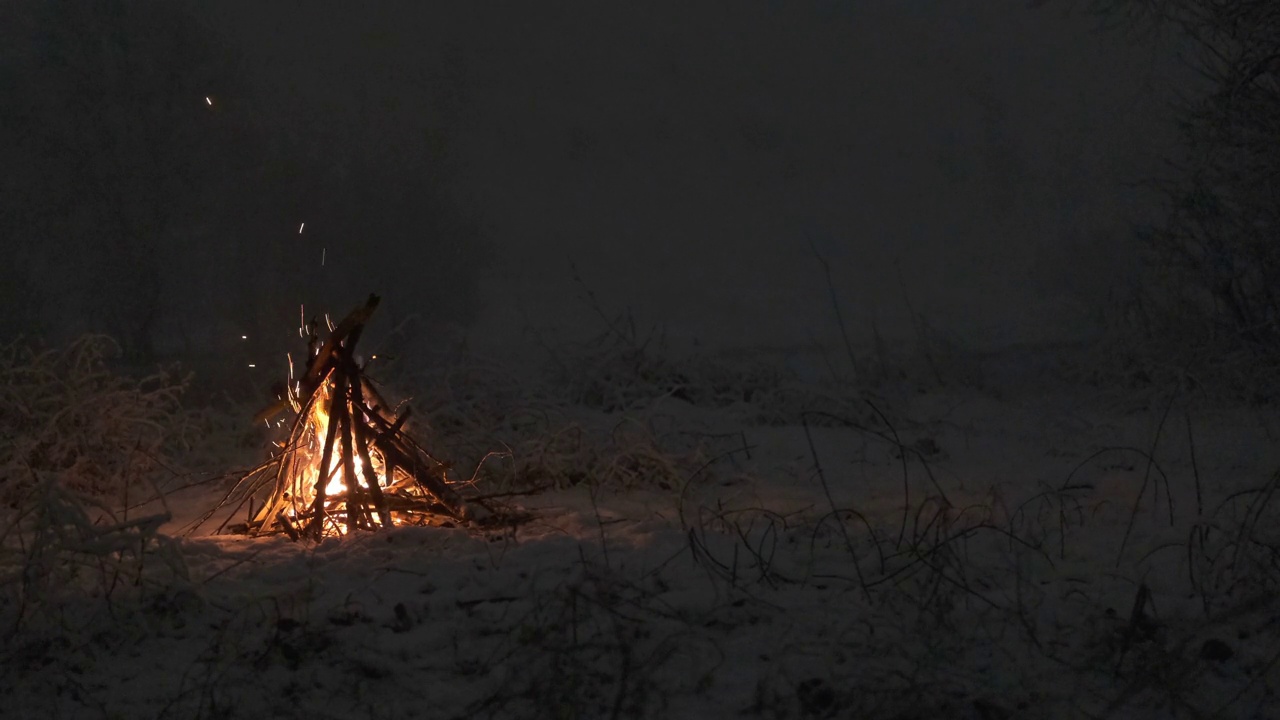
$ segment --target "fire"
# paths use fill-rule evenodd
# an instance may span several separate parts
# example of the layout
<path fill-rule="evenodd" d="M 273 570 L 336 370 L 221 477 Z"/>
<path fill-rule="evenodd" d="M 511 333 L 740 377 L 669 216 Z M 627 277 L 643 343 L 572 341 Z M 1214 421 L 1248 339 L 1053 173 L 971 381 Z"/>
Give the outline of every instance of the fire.
<path fill-rule="evenodd" d="M 323 450 L 332 420 L 330 409 L 333 403 L 331 383 L 325 383 L 317 392 L 310 405 L 306 420 L 306 435 L 307 447 L 298 453 L 301 469 L 295 481 L 293 511 L 287 515 L 295 521 L 301 519 L 313 506 L 319 494 L 317 490 L 323 483 L 324 509 L 333 522 L 323 530 L 327 534 L 347 535 L 350 529 L 346 505 L 350 485 L 353 480 L 358 492 L 369 493 L 370 489 L 364 460 L 358 452 L 351 452 L 349 465 L 345 443 L 334 442 L 328 467 L 322 469 Z M 386 488 L 390 485 L 382 455 L 371 448 L 369 454 L 372 473 L 379 488 Z M 348 417 L 356 417 L 360 410 L 347 401 L 345 410 Z M 355 478 L 347 477 L 349 471 Z"/>
<path fill-rule="evenodd" d="M 326 322 L 330 336 L 322 341 L 318 335 L 319 323 L 307 324 L 308 350 L 302 372 L 295 376 L 291 357 L 289 383 L 279 400 L 257 415 L 264 422 L 291 408 L 294 413 L 286 438 L 270 461 L 247 474 L 231 495 L 250 505 L 245 530 L 254 534 L 284 532 L 294 540 L 323 538 L 406 524 L 423 524 L 443 515 L 465 523 L 476 516 L 452 485 L 448 463 L 439 460 L 407 433 L 410 408 L 386 403 L 375 384 L 365 376 L 363 364 L 353 350 L 364 325 L 380 300 L 373 296 L 336 325 Z"/>

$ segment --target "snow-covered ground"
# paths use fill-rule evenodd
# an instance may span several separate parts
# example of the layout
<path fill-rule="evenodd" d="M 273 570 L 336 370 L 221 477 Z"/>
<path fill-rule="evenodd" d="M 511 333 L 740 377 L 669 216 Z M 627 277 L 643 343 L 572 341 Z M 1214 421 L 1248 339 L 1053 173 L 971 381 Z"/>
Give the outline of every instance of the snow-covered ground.
<path fill-rule="evenodd" d="M 168 579 L 119 600 L 74 593 L 43 615 L 61 622 L 6 634 L 4 717 L 112 718 L 813 717 L 869 718 L 1280 717 L 1280 631 L 1277 594 L 1280 501 L 1273 497 L 1280 425 L 1273 412 L 1166 386 L 1109 390 L 1060 380 L 1024 356 L 981 360 L 969 382 L 881 381 L 873 391 L 798 381 L 790 376 L 696 387 L 708 374 L 683 373 L 684 386 L 599 375 L 629 388 L 612 404 L 600 392 L 531 393 L 532 381 L 505 384 L 464 373 L 435 386 L 432 437 L 470 437 L 477 447 L 513 452 L 480 472 L 472 494 L 514 493 L 490 500 L 519 519 L 498 527 L 409 527 L 315 544 L 181 531 L 227 489 L 216 481 L 168 493 L 173 548 L 150 555 L 148 571 Z M 465 404 L 477 425 L 450 421 L 447 409 Z"/>

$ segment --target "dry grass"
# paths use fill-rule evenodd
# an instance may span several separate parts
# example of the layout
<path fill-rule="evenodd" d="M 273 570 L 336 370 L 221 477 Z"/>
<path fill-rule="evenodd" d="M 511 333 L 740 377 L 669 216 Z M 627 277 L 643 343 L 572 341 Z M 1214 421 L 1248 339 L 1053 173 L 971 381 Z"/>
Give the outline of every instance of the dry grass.
<path fill-rule="evenodd" d="M 196 425 L 178 403 L 183 384 L 164 372 L 138 380 L 113 371 L 109 361 L 119 353 L 116 344 L 105 338 L 90 335 L 60 349 L 39 350 L 12 344 L 0 353 L 0 546 L 0 647 L 13 653 L 54 636 L 67 643 L 105 616 L 116 618 L 185 583 L 185 571 L 175 546 L 158 531 L 167 514 L 130 517 L 127 508 L 139 495 L 155 493 L 156 474 L 172 472 L 174 454 L 181 451 Z"/>
<path fill-rule="evenodd" d="M 480 494 L 592 485 L 621 489 L 652 488 L 675 490 L 694 469 L 706 463 L 713 439 L 702 442 L 665 433 L 656 420 L 641 409 L 619 414 L 576 404 L 561 385 L 523 380 L 498 367 L 474 360 L 431 374 L 423 374 L 413 380 L 422 400 L 415 403 L 415 417 L 409 428 L 440 454 L 455 461 L 458 476 L 484 482 Z"/>
<path fill-rule="evenodd" d="M 86 336 L 63 348 L 39 350 L 16 343 L 0 350 L 0 498 L 12 502 L 49 479 L 66 488 L 93 496 L 127 501 L 128 494 L 145 486 L 155 471 L 173 467 L 173 459 L 187 447 L 197 432 L 193 417 L 181 409 L 180 398 L 186 382 L 163 370 L 137 380 L 111 368 L 111 361 L 120 355 L 119 346 L 104 336 Z"/>

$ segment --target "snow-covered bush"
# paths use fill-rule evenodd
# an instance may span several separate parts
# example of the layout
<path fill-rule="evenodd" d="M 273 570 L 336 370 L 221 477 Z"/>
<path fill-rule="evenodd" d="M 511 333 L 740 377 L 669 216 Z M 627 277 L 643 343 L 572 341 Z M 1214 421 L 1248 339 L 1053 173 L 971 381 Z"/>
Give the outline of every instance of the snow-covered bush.
<path fill-rule="evenodd" d="M 113 340 L 100 336 L 86 336 L 61 349 L 38 350 L 18 343 L 0 350 L 0 500 L 12 504 L 48 479 L 65 488 L 95 496 L 126 500 L 128 493 L 143 487 L 157 469 L 172 466 L 171 459 L 195 433 L 194 417 L 182 410 L 179 400 L 186 382 L 162 371 L 139 380 L 114 370 L 109 362 L 121 352 Z"/>
<path fill-rule="evenodd" d="M 138 609 L 145 601 L 172 596 L 172 591 L 186 581 L 186 572 L 176 545 L 158 531 L 169 515 L 155 514 L 132 519 L 115 516 L 107 507 L 48 478 L 0 510 L 0 648 L 16 648 L 47 640 L 52 634 L 69 640 L 108 614 L 118 620 L 124 608 Z"/>
<path fill-rule="evenodd" d="M 177 403 L 183 385 L 163 372 L 140 380 L 111 370 L 108 360 L 120 350 L 111 340 L 90 335 L 61 349 L 41 350 L 14 344 L 0 354 L 0 645 L 28 642 L 48 631 L 71 632 L 103 612 L 114 612 L 117 605 L 150 596 L 155 585 L 169 589 L 174 578 L 183 574 L 177 552 L 158 531 L 167 515 L 130 516 L 128 507 L 153 491 L 156 471 L 172 467 L 172 454 L 181 448 L 195 424 Z"/>
<path fill-rule="evenodd" d="M 636 417 L 621 418 L 598 409 L 581 407 L 564 400 L 556 388 L 537 383 L 523 382 L 498 369 L 474 361 L 420 380 L 421 391 L 412 432 L 421 435 L 429 448 L 456 463 L 464 478 L 472 467 L 490 491 L 554 487 L 562 488 L 583 484 L 631 488 L 643 487 L 673 489 L 707 459 L 699 446 L 662 437 L 658 429 Z"/>

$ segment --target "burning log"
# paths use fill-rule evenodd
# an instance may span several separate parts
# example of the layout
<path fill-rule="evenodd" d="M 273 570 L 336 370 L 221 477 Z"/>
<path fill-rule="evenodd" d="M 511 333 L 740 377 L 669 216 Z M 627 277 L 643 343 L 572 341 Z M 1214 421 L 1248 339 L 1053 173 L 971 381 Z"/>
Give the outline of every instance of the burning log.
<path fill-rule="evenodd" d="M 290 408 L 296 412 L 280 453 L 242 479 L 219 507 L 227 505 L 233 495 L 250 505 L 248 521 L 241 528 L 252 534 L 283 532 L 295 539 L 344 535 L 352 531 L 418 523 L 431 516 L 445 515 L 464 521 L 473 518 L 473 510 L 451 486 L 447 464 L 434 457 L 408 435 L 404 426 L 411 413 L 407 407 L 395 415 L 365 375 L 353 352 L 365 326 L 380 301 L 373 295 L 337 325 L 322 345 L 312 331 L 306 372 L 279 401 L 258 414 L 258 421 L 268 420 Z M 265 492 L 270 484 L 269 494 L 255 511 L 252 500 Z"/>

